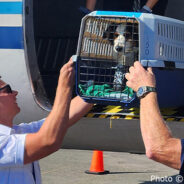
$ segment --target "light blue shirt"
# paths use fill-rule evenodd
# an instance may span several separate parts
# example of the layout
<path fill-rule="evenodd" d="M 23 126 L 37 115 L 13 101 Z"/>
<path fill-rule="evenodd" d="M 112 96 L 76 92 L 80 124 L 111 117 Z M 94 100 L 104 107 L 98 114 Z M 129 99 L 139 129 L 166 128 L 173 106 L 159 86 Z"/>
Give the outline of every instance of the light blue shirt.
<path fill-rule="evenodd" d="M 24 154 L 25 138 L 27 133 L 34 133 L 38 131 L 42 125 L 45 119 L 36 122 L 28 123 L 30 124 L 24 123 L 23 123 L 19 125 L 14 125 L 13 128 L 8 127 L 1 124 L 0 125 L 0 184 L 41 184 L 41 177 L 39 164 L 37 161 L 33 163 L 24 165 Z M 35 176 L 32 174 L 35 173 Z M 34 168 L 34 172 L 33 171 Z"/>

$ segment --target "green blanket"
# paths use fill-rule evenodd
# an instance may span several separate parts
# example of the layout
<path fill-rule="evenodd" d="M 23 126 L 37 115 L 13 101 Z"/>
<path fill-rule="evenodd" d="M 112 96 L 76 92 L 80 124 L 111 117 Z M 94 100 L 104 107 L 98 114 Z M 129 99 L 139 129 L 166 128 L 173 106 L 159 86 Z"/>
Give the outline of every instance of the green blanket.
<path fill-rule="evenodd" d="M 122 92 L 118 91 L 114 91 L 110 86 L 111 85 L 106 84 L 102 85 L 93 85 L 93 84 L 89 86 L 80 84 L 79 85 L 80 92 L 83 93 L 81 94 L 89 97 L 93 96 L 91 97 L 104 97 L 121 98 L 125 98 L 129 97 L 127 98 L 133 97 L 134 93 L 132 89 L 126 86 L 124 90 Z"/>

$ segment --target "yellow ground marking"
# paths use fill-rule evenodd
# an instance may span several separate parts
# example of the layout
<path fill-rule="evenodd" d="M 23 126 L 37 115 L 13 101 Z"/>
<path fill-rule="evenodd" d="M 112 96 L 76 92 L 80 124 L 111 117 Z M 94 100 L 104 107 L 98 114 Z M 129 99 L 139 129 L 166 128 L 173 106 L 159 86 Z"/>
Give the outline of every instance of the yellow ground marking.
<path fill-rule="evenodd" d="M 110 106 L 110 105 L 104 108 L 107 109 L 101 113 L 117 113 L 121 111 L 122 111 L 122 107 L 120 106 Z"/>
<path fill-rule="evenodd" d="M 92 118 L 95 114 L 94 113 L 91 113 L 87 114 L 88 119 L 89 118 Z"/>
<path fill-rule="evenodd" d="M 106 118 L 108 116 L 103 114 L 98 117 L 100 118 Z"/>

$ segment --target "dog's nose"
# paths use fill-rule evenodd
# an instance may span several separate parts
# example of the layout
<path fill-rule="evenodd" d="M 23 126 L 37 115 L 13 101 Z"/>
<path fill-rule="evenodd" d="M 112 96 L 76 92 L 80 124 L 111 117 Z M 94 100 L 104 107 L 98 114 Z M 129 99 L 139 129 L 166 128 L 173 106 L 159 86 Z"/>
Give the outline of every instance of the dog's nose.
<path fill-rule="evenodd" d="M 123 49 L 123 47 L 117 46 L 115 48 L 117 52 L 121 52 Z"/>

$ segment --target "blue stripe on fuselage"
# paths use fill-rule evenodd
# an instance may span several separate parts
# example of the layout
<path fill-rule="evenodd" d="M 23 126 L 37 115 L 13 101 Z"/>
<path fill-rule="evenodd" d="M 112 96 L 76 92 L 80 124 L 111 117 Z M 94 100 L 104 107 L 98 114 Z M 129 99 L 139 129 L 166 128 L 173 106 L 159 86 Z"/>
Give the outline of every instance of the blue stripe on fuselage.
<path fill-rule="evenodd" d="M 22 14 L 23 11 L 22 2 L 0 2 L 0 14 Z"/>
<path fill-rule="evenodd" d="M 22 49 L 24 48 L 23 41 L 23 27 L 0 27 L 0 49 Z"/>

